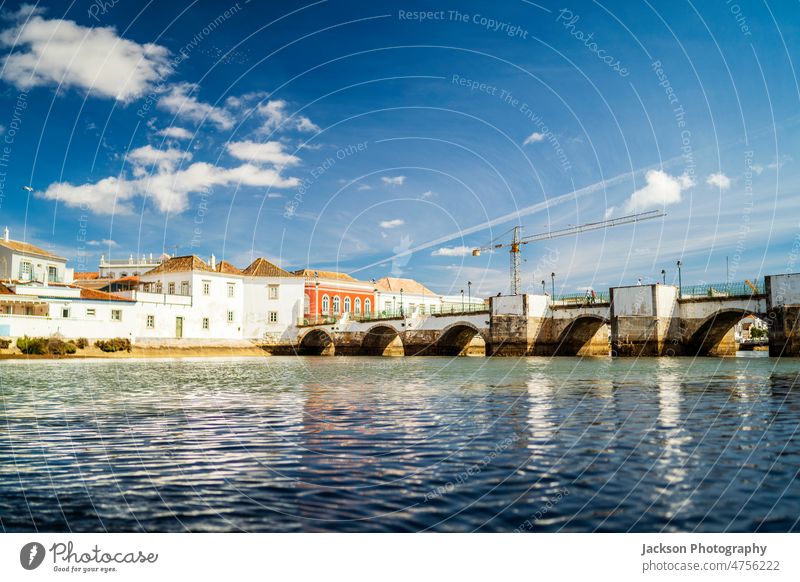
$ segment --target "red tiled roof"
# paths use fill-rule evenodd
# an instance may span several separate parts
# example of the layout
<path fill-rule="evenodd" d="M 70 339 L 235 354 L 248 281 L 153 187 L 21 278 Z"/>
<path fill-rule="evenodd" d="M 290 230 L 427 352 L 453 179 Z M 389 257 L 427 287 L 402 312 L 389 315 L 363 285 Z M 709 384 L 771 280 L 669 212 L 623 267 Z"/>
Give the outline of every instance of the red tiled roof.
<path fill-rule="evenodd" d="M 105 301 L 115 301 L 134 302 L 134 300 L 109 293 L 92 289 L 80 288 L 80 298 L 85 299 Z"/>
<path fill-rule="evenodd" d="M 151 270 L 146 272 L 145 275 L 164 273 L 195 271 L 214 272 L 204 261 L 195 255 L 188 255 L 190 256 L 173 257 L 165 260 L 158 266 Z"/>
<path fill-rule="evenodd" d="M 76 280 L 93 280 L 99 278 L 99 272 L 75 272 L 73 278 Z"/>
<path fill-rule="evenodd" d="M 294 276 L 303 277 L 307 279 L 328 279 L 344 281 L 357 282 L 357 280 L 348 274 L 330 271 L 326 271 L 311 269 L 303 269 L 294 271 Z"/>
<path fill-rule="evenodd" d="M 220 273 L 234 274 L 239 275 L 243 274 L 242 270 L 239 269 L 230 263 L 223 260 L 218 263 L 215 270 Z"/>
<path fill-rule="evenodd" d="M 248 267 L 244 269 L 243 274 L 249 276 L 274 277 L 291 277 L 291 274 L 267 260 L 261 257 L 254 260 Z"/>
<path fill-rule="evenodd" d="M 0 295 L 16 294 L 12 291 L 12 290 L 5 286 L 4 284 L 0 283 Z"/>
<path fill-rule="evenodd" d="M 10 240 L 6 241 L 0 238 L 0 246 L 2 246 L 17 252 L 24 254 L 31 254 L 59 260 L 61 261 L 65 261 L 65 259 L 49 252 L 41 248 L 31 244 L 19 241 Z"/>
<path fill-rule="evenodd" d="M 385 277 L 376 281 L 375 286 L 379 290 L 398 293 L 401 289 L 406 293 L 422 295 L 437 295 L 420 283 L 412 279 L 389 277 Z"/>

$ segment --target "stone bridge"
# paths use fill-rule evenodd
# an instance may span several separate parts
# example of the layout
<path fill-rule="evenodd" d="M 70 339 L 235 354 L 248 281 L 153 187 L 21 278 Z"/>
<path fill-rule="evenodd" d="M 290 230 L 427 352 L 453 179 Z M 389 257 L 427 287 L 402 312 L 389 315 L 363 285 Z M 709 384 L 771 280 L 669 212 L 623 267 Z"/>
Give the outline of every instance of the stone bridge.
<path fill-rule="evenodd" d="M 741 286 L 736 291 L 679 297 L 678 288 L 668 285 L 647 285 L 612 288 L 609 293 L 610 301 L 601 303 L 580 302 L 571 304 L 554 302 L 546 295 L 493 296 L 488 310 L 472 313 L 396 318 L 359 322 L 343 320 L 333 324 L 301 327 L 295 351 L 302 354 L 378 355 L 397 356 L 405 355 L 590 356 L 678 356 L 732 355 L 737 348 L 733 335 L 734 324 L 750 314 L 768 322 L 770 356 L 800 356 L 800 274 L 766 276 L 763 288 Z"/>

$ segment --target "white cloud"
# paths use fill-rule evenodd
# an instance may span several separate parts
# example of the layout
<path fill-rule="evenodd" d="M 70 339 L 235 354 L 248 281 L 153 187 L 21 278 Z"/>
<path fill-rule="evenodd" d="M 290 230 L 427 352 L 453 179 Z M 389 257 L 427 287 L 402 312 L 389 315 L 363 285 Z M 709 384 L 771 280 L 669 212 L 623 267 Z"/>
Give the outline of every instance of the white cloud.
<path fill-rule="evenodd" d="M 405 182 L 406 178 L 405 176 L 395 176 L 393 177 L 383 177 L 381 178 L 384 184 L 389 185 L 395 186 L 397 185 L 401 185 Z"/>
<path fill-rule="evenodd" d="M 626 203 L 625 208 L 626 212 L 640 212 L 652 208 L 662 207 L 668 205 L 678 203 L 682 200 L 681 191 L 694 186 L 695 182 L 691 177 L 685 174 L 680 176 L 672 176 L 661 170 L 649 170 L 645 176 L 647 185 L 639 190 L 635 191 Z"/>
<path fill-rule="evenodd" d="M 426 199 L 434 196 L 435 195 L 432 191 L 428 190 L 430 191 L 423 192 L 420 197 L 422 199 Z"/>
<path fill-rule="evenodd" d="M 109 239 L 102 239 L 100 240 L 91 240 L 87 241 L 87 245 L 97 247 L 101 246 L 108 247 L 116 247 L 119 245 L 116 241 Z"/>
<path fill-rule="evenodd" d="M 465 256 L 470 254 L 474 250 L 470 247 L 464 246 L 457 246 L 453 247 L 442 247 L 433 251 L 430 256 L 441 256 L 452 257 Z"/>
<path fill-rule="evenodd" d="M 523 146 L 542 141 L 546 138 L 545 134 L 538 132 L 534 132 L 526 138 L 523 143 Z"/>
<path fill-rule="evenodd" d="M 3 79 L 21 89 L 49 85 L 83 89 L 90 93 L 128 103 L 146 92 L 159 80 L 173 72 L 168 60 L 169 52 L 166 48 L 152 43 L 141 44 L 119 37 L 113 27 L 84 27 L 70 20 L 54 19 L 48 20 L 35 13 L 27 22 L 22 22 L 0 33 L 0 46 L 14 47 L 14 51 L 5 57 Z"/>
<path fill-rule="evenodd" d="M 395 228 L 401 226 L 405 224 L 404 220 L 400 219 L 392 219 L 394 220 L 381 221 L 379 224 L 381 228 L 388 229 Z"/>
<path fill-rule="evenodd" d="M 614 212 L 615 212 L 616 208 L 615 206 L 611 206 L 606 209 L 606 210 L 604 214 L 604 219 L 610 219 Z"/>
<path fill-rule="evenodd" d="M 358 183 L 357 191 L 362 191 L 371 190 L 371 186 L 367 184 L 361 183 L 359 185 Z"/>
<path fill-rule="evenodd" d="M 300 161 L 299 157 L 284 152 L 284 145 L 276 141 L 271 141 L 260 143 L 246 140 L 238 142 L 229 142 L 226 146 L 229 153 L 233 156 L 241 160 L 273 164 L 279 166 L 288 166 L 297 165 Z"/>
<path fill-rule="evenodd" d="M 204 122 L 213 123 L 223 130 L 232 128 L 235 122 L 233 115 L 222 107 L 216 107 L 210 104 L 199 101 L 193 94 L 199 87 L 194 83 L 180 83 L 171 86 L 158 100 L 158 107 L 174 114 L 178 117 L 199 123 Z"/>
<path fill-rule="evenodd" d="M 137 155 L 127 157 L 134 165 L 133 178 L 119 177 L 108 177 L 97 182 L 78 185 L 67 183 L 52 183 L 44 192 L 37 192 L 38 197 L 60 201 L 71 207 L 87 206 L 94 212 L 100 214 L 131 214 L 134 209 L 132 203 L 136 197 L 148 197 L 161 212 L 180 213 L 188 208 L 190 194 L 204 192 L 216 186 L 230 187 L 239 185 L 261 187 L 296 188 L 300 182 L 297 178 L 282 176 L 277 170 L 246 163 L 232 168 L 224 168 L 202 162 L 196 162 L 183 169 L 175 170 L 175 154 L 165 154 L 161 157 L 146 146 L 135 151 Z M 143 164 L 156 163 L 156 171 L 148 175 Z"/>
<path fill-rule="evenodd" d="M 713 173 L 708 176 L 706 183 L 713 186 L 717 186 L 721 190 L 726 190 L 730 188 L 731 184 L 731 179 L 724 174 L 720 172 L 716 173 Z"/>
<path fill-rule="evenodd" d="M 187 130 L 181 127 L 174 126 L 170 126 L 157 132 L 157 134 L 165 137 L 177 139 L 188 139 L 192 138 L 193 134 Z"/>
<path fill-rule="evenodd" d="M 307 117 L 300 115 L 289 115 L 286 111 L 287 102 L 283 100 L 271 100 L 266 103 L 258 106 L 257 111 L 264 119 L 261 131 L 267 133 L 283 130 L 294 129 L 304 132 L 317 132 L 321 129 Z"/>
<path fill-rule="evenodd" d="M 175 148 L 169 148 L 161 150 L 153 148 L 150 144 L 130 151 L 125 158 L 134 165 L 134 169 L 140 175 L 144 175 L 147 171 L 147 167 L 154 166 L 161 172 L 166 172 L 174 170 L 181 161 L 191 159 L 191 154 Z"/>

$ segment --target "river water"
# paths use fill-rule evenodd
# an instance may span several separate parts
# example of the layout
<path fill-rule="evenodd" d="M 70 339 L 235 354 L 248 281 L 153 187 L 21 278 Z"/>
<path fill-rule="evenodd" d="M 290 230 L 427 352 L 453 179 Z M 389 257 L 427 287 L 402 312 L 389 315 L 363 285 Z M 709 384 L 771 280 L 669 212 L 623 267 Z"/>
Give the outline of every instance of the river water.
<path fill-rule="evenodd" d="M 4 531 L 615 531 L 798 531 L 800 516 L 800 360 L 749 357 L 721 359 L 418 358 L 273 357 L 260 359 L 0 361 L 0 524 Z"/>

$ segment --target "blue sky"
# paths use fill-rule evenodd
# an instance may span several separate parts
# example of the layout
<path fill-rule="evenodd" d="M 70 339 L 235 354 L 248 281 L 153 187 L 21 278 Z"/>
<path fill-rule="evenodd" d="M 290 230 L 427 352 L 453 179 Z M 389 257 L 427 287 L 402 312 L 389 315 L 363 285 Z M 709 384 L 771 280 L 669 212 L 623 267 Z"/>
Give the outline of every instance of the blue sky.
<path fill-rule="evenodd" d="M 212 254 L 242 266 L 263 255 L 288 268 L 335 268 L 366 279 L 389 275 L 414 277 L 441 293 L 458 292 L 470 279 L 479 295 L 508 289 L 508 255 L 503 251 L 472 257 L 467 250 L 494 240 L 519 223 L 526 234 L 657 208 L 668 212 L 664 219 L 527 246 L 524 250 L 523 287 L 533 292 L 552 271 L 562 292 L 658 280 L 662 267 L 672 282 L 677 259 L 684 261 L 683 282 L 722 281 L 728 271 L 734 280 L 798 270 L 794 238 L 800 236 L 797 154 L 800 90 L 797 83 L 799 9 L 790 3 L 524 2 L 210 2 L 153 2 L 52 2 L 35 5 L 2 3 L 0 93 L 0 221 L 13 235 L 67 256 L 77 270 L 93 270 L 101 253 L 119 258 L 145 253 Z"/>

